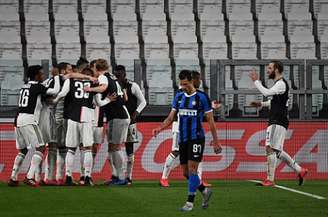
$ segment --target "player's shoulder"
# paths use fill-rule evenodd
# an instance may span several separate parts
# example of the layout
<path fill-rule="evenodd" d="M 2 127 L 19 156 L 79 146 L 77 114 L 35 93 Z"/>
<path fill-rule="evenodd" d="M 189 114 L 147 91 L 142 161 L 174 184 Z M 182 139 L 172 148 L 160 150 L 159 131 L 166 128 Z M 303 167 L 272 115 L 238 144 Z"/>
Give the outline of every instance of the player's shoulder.
<path fill-rule="evenodd" d="M 208 98 L 208 94 L 205 92 L 201 90 L 197 90 L 196 93 L 198 96 Z"/>

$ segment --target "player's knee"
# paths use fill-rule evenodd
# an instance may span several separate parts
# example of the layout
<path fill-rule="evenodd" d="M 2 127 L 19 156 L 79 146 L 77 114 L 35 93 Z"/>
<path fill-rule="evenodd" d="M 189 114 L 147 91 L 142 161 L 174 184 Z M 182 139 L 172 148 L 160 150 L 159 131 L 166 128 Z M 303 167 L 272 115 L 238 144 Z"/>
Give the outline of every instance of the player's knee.
<path fill-rule="evenodd" d="M 174 157 L 178 157 L 179 155 L 179 151 L 173 151 L 171 152 L 173 156 L 174 154 Z"/>
<path fill-rule="evenodd" d="M 87 147 L 83 147 L 83 149 L 81 147 L 81 150 L 88 150 L 92 150 L 93 146 L 85 146 Z"/>
<path fill-rule="evenodd" d="M 126 145 L 126 153 L 128 156 L 133 154 L 134 150 L 133 147 L 133 143 L 126 143 L 125 147 Z"/>
<path fill-rule="evenodd" d="M 22 149 L 20 149 L 19 152 L 25 155 L 28 153 L 28 149 L 26 148 Z"/>
<path fill-rule="evenodd" d="M 272 154 L 273 153 L 274 153 L 273 149 L 269 146 L 266 146 L 266 154 L 267 156 Z"/>
<path fill-rule="evenodd" d="M 45 147 L 46 148 L 43 144 L 42 146 L 36 148 L 36 151 L 38 151 L 42 153 L 46 152 L 45 151 Z"/>
<path fill-rule="evenodd" d="M 72 153 L 75 153 L 77 148 L 70 147 L 69 146 L 67 150 Z"/>

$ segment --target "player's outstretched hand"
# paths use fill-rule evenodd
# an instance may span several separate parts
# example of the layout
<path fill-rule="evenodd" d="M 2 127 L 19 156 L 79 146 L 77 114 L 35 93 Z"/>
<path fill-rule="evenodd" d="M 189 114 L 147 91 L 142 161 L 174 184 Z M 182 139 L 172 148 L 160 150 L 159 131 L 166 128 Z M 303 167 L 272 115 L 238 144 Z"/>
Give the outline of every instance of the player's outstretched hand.
<path fill-rule="evenodd" d="M 259 80 L 259 79 L 258 75 L 254 69 L 250 72 L 249 76 L 252 80 L 253 81 Z"/>
<path fill-rule="evenodd" d="M 87 86 L 85 86 L 83 90 L 86 92 L 91 92 L 92 91 L 91 87 Z"/>
<path fill-rule="evenodd" d="M 116 101 L 118 96 L 116 95 L 118 94 L 114 93 L 106 97 L 111 101 L 109 102 L 113 102 Z"/>
<path fill-rule="evenodd" d="M 158 127 L 154 129 L 153 129 L 152 133 L 155 138 L 159 133 L 160 133 L 161 129 L 162 128 Z"/>
<path fill-rule="evenodd" d="M 92 77 L 93 76 L 88 76 L 88 79 L 94 83 L 94 84 L 98 83 L 98 78 Z"/>
<path fill-rule="evenodd" d="M 262 106 L 261 102 L 253 101 L 250 103 L 250 106 L 257 107 L 261 107 Z"/>
<path fill-rule="evenodd" d="M 210 144 L 211 144 L 212 147 L 213 145 L 214 153 L 217 154 L 218 154 L 222 152 L 222 148 L 218 141 L 216 141 L 212 140 Z"/>
<path fill-rule="evenodd" d="M 221 105 L 221 103 L 217 100 L 215 100 L 211 102 L 212 109 L 216 110 L 220 109 Z"/>

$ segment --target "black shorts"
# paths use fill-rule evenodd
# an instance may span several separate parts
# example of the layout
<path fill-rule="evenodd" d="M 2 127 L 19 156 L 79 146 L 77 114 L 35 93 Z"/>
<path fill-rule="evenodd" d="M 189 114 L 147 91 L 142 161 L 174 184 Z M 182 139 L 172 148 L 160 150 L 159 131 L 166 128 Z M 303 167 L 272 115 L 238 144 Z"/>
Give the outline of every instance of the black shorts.
<path fill-rule="evenodd" d="M 204 148 L 205 144 L 205 138 L 203 139 L 192 140 L 190 141 L 184 142 L 179 144 L 180 162 L 180 164 L 187 164 L 189 160 L 193 161 L 200 162 L 202 161 Z"/>

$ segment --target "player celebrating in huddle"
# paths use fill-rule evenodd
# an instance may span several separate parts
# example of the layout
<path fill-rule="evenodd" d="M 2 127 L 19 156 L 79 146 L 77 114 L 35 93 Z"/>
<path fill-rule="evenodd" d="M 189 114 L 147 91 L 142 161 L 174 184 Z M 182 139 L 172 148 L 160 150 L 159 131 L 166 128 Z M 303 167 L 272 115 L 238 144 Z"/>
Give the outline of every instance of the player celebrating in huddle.
<path fill-rule="evenodd" d="M 202 193 L 203 197 L 202 207 L 207 209 L 208 203 L 212 193 L 211 189 L 206 187 L 201 183 L 197 173 L 198 165 L 202 160 L 205 143 L 205 134 L 202 126 L 203 116 L 205 115 L 209 124 L 213 139 L 211 144 L 214 148 L 214 152 L 218 154 L 222 149 L 218 139 L 211 106 L 211 103 L 206 93 L 198 90 L 193 86 L 192 79 L 192 73 L 188 70 L 182 70 L 179 75 L 181 89 L 184 91 L 176 94 L 172 104 L 172 109 L 169 115 L 159 127 L 153 130 L 153 134 L 156 136 L 160 131 L 171 125 L 177 114 L 179 114 L 179 141 L 180 163 L 182 166 L 184 175 L 188 180 L 189 191 L 186 204 L 181 209 L 181 211 L 190 211 L 193 209 L 193 205 L 197 189 Z"/>
<path fill-rule="evenodd" d="M 269 115 L 269 120 L 266 135 L 266 151 L 268 168 L 267 169 L 267 179 L 260 183 L 264 186 L 274 186 L 274 176 L 276 167 L 277 159 L 282 160 L 298 174 L 299 185 L 302 185 L 304 177 L 307 173 L 307 169 L 300 167 L 283 149 L 284 140 L 289 123 L 288 116 L 288 100 L 289 86 L 286 80 L 284 79 L 282 74 L 283 70 L 283 66 L 281 62 L 277 61 L 272 61 L 268 66 L 268 71 L 267 71 L 269 79 L 273 79 L 275 83 L 270 89 L 264 88 L 258 77 L 257 73 L 253 70 L 250 74 L 251 79 L 253 80 L 256 87 L 265 97 L 272 97 L 272 99 L 264 102 L 252 102 L 251 105 L 257 107 L 269 107 L 270 110 Z"/>

